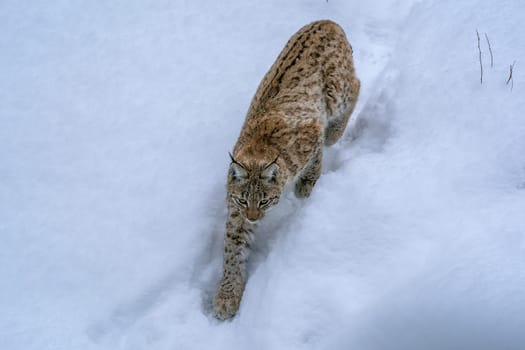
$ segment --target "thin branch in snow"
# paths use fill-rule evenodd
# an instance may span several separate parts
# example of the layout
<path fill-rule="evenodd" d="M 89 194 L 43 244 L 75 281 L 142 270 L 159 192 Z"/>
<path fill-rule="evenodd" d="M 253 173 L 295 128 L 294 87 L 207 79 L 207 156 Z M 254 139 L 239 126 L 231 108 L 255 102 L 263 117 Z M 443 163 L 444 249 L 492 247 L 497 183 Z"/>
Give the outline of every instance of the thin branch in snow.
<path fill-rule="evenodd" d="M 491 60 L 491 68 L 493 68 L 493 55 L 491 46 L 487 33 L 485 33 L 485 37 L 487 42 L 490 54 Z"/>
<path fill-rule="evenodd" d="M 513 69 L 516 62 L 515 60 L 510 66 L 509 69 L 509 76 L 506 82 L 507 86 L 508 85 L 510 81 L 511 84 L 511 92 L 513 88 Z"/>
<path fill-rule="evenodd" d="M 478 30 L 476 28 L 477 39 L 479 54 L 480 72 L 480 82 L 482 85 L 483 81 L 483 71 L 482 58 L 482 54 L 480 46 L 480 38 Z"/>

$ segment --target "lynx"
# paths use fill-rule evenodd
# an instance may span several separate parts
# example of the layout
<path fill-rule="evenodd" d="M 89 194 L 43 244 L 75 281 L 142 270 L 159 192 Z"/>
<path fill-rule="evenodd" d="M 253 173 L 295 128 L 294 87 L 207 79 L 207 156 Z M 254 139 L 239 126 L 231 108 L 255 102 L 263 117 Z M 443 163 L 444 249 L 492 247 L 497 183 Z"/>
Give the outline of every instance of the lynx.
<path fill-rule="evenodd" d="M 306 25 L 293 35 L 261 82 L 248 110 L 246 118 L 231 157 L 227 181 L 227 203 L 228 213 L 224 243 L 223 276 L 213 302 L 215 316 L 220 319 L 232 318 L 239 308 L 246 281 L 245 267 L 250 247 L 254 240 L 254 229 L 265 213 L 277 204 L 285 185 L 294 181 L 295 195 L 300 198 L 308 197 L 321 173 L 323 145 L 331 146 L 341 137 L 356 103 L 360 88 L 360 82 L 355 74 L 352 56 L 352 49 L 341 27 L 332 21 L 322 20 Z"/>

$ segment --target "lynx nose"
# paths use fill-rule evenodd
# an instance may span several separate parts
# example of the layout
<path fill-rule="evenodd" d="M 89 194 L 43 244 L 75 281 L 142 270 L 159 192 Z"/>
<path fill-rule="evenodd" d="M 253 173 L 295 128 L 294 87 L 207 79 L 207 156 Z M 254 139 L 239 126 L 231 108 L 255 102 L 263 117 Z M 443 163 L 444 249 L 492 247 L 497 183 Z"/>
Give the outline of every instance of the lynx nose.
<path fill-rule="evenodd" d="M 248 208 L 246 211 L 246 217 L 249 221 L 254 222 L 260 219 L 261 214 L 259 210 L 254 208 Z"/>

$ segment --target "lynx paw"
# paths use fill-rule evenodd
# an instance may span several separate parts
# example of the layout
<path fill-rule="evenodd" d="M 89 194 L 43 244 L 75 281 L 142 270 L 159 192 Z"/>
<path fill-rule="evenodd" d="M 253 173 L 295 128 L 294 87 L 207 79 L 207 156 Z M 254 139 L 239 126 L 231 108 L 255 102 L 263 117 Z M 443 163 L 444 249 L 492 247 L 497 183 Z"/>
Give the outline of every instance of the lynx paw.
<path fill-rule="evenodd" d="M 306 180 L 299 178 L 301 179 L 298 179 L 295 185 L 295 193 L 296 197 L 301 198 L 305 198 L 309 197 L 312 191 L 314 185 L 315 184 L 310 181 Z"/>
<path fill-rule="evenodd" d="M 215 316 L 219 319 L 224 320 L 233 317 L 238 310 L 240 305 L 241 297 L 235 294 L 230 292 L 226 292 L 219 290 L 215 296 L 213 305 Z"/>

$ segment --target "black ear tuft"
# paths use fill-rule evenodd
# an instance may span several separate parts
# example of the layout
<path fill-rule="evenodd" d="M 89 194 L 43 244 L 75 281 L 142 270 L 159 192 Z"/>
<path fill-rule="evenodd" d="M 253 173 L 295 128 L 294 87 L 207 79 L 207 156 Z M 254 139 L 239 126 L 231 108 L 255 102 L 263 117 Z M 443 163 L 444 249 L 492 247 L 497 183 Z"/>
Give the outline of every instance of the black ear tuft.
<path fill-rule="evenodd" d="M 232 164 L 235 164 L 239 166 L 245 170 L 247 169 L 245 165 L 235 159 L 231 153 L 229 151 L 229 154 L 231 161 Z"/>
<path fill-rule="evenodd" d="M 235 163 L 236 162 L 232 154 L 230 153 L 232 152 L 228 152 L 228 154 L 230 158 L 232 163 Z"/>

